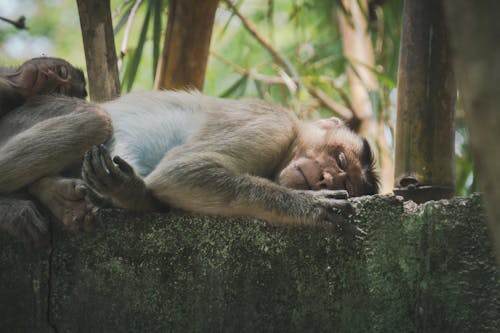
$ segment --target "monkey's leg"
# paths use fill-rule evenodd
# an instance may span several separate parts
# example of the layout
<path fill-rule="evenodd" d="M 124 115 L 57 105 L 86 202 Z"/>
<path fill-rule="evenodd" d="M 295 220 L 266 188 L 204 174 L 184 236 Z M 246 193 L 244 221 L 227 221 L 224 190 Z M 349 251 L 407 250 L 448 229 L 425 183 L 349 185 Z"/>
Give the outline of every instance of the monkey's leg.
<path fill-rule="evenodd" d="M 97 106 L 89 104 L 76 105 L 76 109 L 68 109 L 64 104 L 65 99 L 60 99 L 56 105 L 67 114 L 43 120 L 23 131 L 7 139 L 0 148 L 0 193 L 10 193 L 18 190 L 45 176 L 57 174 L 72 164 L 81 160 L 83 155 L 92 145 L 102 143 L 109 139 L 112 131 L 109 116 Z M 33 109 L 33 113 L 46 111 Z"/>
<path fill-rule="evenodd" d="M 74 231 L 81 229 L 86 231 L 90 231 L 97 220 L 95 214 L 98 209 L 85 200 L 87 193 L 87 189 L 83 181 L 78 179 L 73 179 L 54 177 L 44 177 L 29 186 L 28 191 L 38 199 L 44 206 L 48 208 L 57 219 L 64 224 L 67 229 Z"/>
<path fill-rule="evenodd" d="M 37 124 L 56 117 L 73 114 L 79 110 L 85 111 L 92 107 L 99 108 L 80 99 L 61 95 L 56 96 L 50 95 L 42 95 L 30 98 L 26 103 L 4 116 L 0 118 L 0 146 L 2 146 L 15 135 L 25 131 Z"/>
<path fill-rule="evenodd" d="M 47 220 L 43 217 L 33 201 L 26 198 L 21 198 L 11 196 L 0 198 L 0 229 L 21 240 L 26 244 L 31 246 L 42 243 L 42 240 L 46 240 L 47 228 Z"/>

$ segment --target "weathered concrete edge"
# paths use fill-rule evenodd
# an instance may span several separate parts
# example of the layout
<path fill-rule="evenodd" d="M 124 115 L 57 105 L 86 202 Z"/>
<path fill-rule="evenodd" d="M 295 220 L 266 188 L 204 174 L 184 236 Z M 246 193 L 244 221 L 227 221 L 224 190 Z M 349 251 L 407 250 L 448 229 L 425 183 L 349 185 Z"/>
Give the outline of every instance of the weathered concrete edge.
<path fill-rule="evenodd" d="M 228 289 L 208 294 L 211 303 L 223 309 L 225 316 L 218 321 L 203 322 L 204 316 L 176 316 L 176 310 L 183 314 L 182 300 L 191 292 L 208 292 L 202 285 L 204 276 L 181 275 L 203 266 L 199 274 L 213 274 L 205 266 L 215 265 L 220 270 L 227 262 L 234 269 L 243 257 L 232 261 L 223 244 L 227 242 L 239 254 L 247 249 L 255 251 L 247 260 L 261 270 L 260 263 L 269 261 L 282 268 L 296 268 L 298 273 L 274 272 L 287 282 L 307 282 L 313 276 L 318 283 L 305 291 L 281 292 L 291 302 L 312 293 L 317 299 L 301 307 L 291 303 L 289 310 L 297 312 L 293 317 L 281 313 L 283 325 L 275 327 L 298 330 L 308 322 L 307 316 L 316 316 L 322 327 L 338 328 L 342 331 L 360 331 L 378 326 L 377 332 L 397 327 L 411 331 L 433 328 L 466 330 L 471 329 L 499 328 L 500 300 L 498 277 L 492 260 L 479 197 L 427 203 L 416 208 L 396 198 L 377 196 L 355 200 L 356 212 L 351 219 L 370 233 L 365 241 L 346 242 L 325 229 L 300 228 L 296 229 L 270 227 L 259 221 L 155 214 L 140 215 L 117 211 L 102 212 L 106 221 L 94 237 L 82 236 L 70 237 L 59 230 L 55 230 L 53 254 L 46 253 L 37 259 L 27 257 L 19 246 L 11 242 L 5 245 L 0 262 L 1 299 L 13 299 L 0 319 L 0 328 L 34 328 L 38 331 L 52 331 L 54 326 L 65 331 L 74 331 L 74 324 L 82 325 L 81 313 L 98 300 L 100 295 L 92 294 L 96 283 L 106 274 L 117 275 L 112 279 L 127 287 L 135 287 L 147 277 L 138 273 L 127 275 L 128 271 L 137 270 L 137 256 L 150 257 L 141 259 L 146 267 L 170 265 L 164 260 L 177 262 L 170 267 L 179 272 L 179 280 L 186 293 L 175 290 L 158 295 L 150 310 L 139 310 L 150 302 L 133 293 L 119 300 L 115 305 L 142 299 L 141 308 L 130 306 L 115 317 L 138 331 L 146 325 L 138 319 L 127 322 L 127 314 L 138 313 L 150 322 L 156 313 L 160 318 L 172 318 L 163 328 L 192 330 L 226 328 L 245 318 L 231 319 L 231 313 L 246 313 L 223 307 Z M 187 266 L 174 257 L 155 259 L 158 255 L 172 254 L 176 246 L 180 249 L 196 248 L 196 260 L 186 259 Z M 269 327 L 266 317 L 251 307 L 237 303 L 246 310 L 254 311 L 252 320 L 259 319 Z M 116 323 L 108 314 L 100 320 L 105 325 L 91 329 L 112 328 Z M 211 277 L 216 281 L 223 282 L 234 276 L 226 272 Z M 303 313 L 315 304 L 320 304 L 314 311 L 324 311 L 325 315 Z M 264 286 L 262 290 L 271 299 L 280 295 Z M 151 287 L 168 286 L 171 281 L 153 281 Z M 157 301 L 169 304 L 165 309 L 157 309 Z M 333 273 L 323 268 L 330 265 L 339 270 Z M 164 298 L 170 295 L 179 297 L 170 303 Z M 266 280 L 267 286 L 280 287 L 275 282 Z M 81 296 L 90 292 L 89 299 L 82 303 Z M 333 299 L 322 296 L 324 291 L 332 293 Z M 255 271 L 254 278 L 268 278 Z M 246 297 L 252 296 L 253 290 L 244 290 Z M 253 274 L 251 270 L 239 267 L 246 274 Z M 82 277 L 91 280 L 89 284 L 81 283 Z M 212 240 L 216 245 L 198 245 Z M 208 304 L 200 304 L 199 309 L 205 311 Z M 269 311 L 281 311 L 274 306 L 269 306 Z M 156 291 L 145 286 L 145 293 Z M 192 323 L 179 322 L 185 317 Z M 303 269 L 304 263 L 308 263 L 310 269 Z"/>

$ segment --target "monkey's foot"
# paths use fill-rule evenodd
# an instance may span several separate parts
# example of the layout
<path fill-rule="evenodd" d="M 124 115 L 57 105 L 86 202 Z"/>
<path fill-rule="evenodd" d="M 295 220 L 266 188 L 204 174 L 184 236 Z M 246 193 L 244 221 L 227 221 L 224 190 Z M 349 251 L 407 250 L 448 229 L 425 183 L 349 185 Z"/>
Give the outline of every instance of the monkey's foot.
<path fill-rule="evenodd" d="M 30 193 L 37 197 L 68 230 L 75 231 L 82 229 L 87 232 L 92 230 L 97 221 L 96 213 L 98 209 L 85 200 L 87 189 L 83 181 L 77 179 L 55 178 L 45 177 L 31 185 L 29 189 Z"/>

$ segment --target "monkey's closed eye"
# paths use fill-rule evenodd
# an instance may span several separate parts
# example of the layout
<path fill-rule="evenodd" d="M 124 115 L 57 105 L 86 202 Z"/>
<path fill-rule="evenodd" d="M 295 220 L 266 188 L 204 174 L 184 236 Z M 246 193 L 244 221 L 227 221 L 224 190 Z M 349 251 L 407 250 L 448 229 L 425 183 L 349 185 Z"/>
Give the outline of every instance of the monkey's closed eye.
<path fill-rule="evenodd" d="M 66 79 L 68 75 L 68 71 L 66 67 L 64 66 L 60 66 L 58 67 L 57 68 L 57 73 L 62 79 Z"/>
<path fill-rule="evenodd" d="M 337 161 L 338 165 L 341 169 L 345 171 L 347 168 L 347 160 L 345 155 L 342 151 L 337 157 Z"/>

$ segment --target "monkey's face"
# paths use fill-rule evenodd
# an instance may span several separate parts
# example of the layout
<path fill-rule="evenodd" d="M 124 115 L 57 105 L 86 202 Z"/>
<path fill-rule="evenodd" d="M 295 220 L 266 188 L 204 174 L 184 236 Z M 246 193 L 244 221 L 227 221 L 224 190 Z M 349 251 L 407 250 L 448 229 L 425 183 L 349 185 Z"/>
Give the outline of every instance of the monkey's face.
<path fill-rule="evenodd" d="M 16 79 L 19 86 L 23 88 L 27 91 L 27 95 L 43 94 L 58 93 L 73 97 L 84 98 L 88 95 L 85 88 L 86 82 L 82 71 L 74 67 L 66 61 L 62 59 L 42 57 L 32 59 L 24 63 L 19 69 L 19 74 Z"/>
<path fill-rule="evenodd" d="M 363 165 L 365 145 L 363 139 L 339 122 L 327 123 L 323 120 L 314 124 L 315 128 L 314 132 L 308 134 L 302 141 L 290 163 L 283 169 L 278 178 L 278 183 L 287 187 L 305 190 L 319 190 L 323 189 L 336 190 L 347 190 L 350 196 L 357 196 L 367 194 L 364 184 L 364 177 L 365 165 Z"/>

